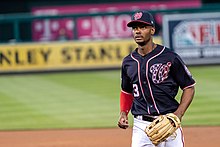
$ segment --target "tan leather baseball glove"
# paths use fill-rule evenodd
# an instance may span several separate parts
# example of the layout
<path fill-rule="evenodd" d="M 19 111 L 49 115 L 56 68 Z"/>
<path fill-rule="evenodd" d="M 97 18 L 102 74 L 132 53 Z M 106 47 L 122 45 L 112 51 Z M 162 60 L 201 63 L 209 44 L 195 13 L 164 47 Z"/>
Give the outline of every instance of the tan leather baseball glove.
<path fill-rule="evenodd" d="M 169 136 L 174 135 L 175 137 L 175 132 L 180 126 L 180 120 L 176 115 L 172 113 L 169 113 L 165 115 L 161 115 L 156 118 L 147 128 L 146 126 L 145 132 L 154 145 L 157 145 L 162 142 L 166 140 Z"/>

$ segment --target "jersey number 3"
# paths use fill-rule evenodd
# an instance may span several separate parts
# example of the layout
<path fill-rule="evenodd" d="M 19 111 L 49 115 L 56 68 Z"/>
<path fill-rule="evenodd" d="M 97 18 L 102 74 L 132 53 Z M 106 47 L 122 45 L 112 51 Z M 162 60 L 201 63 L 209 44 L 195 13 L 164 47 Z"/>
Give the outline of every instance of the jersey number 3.
<path fill-rule="evenodd" d="M 137 84 L 133 84 L 133 89 L 134 93 L 133 91 L 134 97 L 139 97 L 140 96 L 138 88 L 138 85 Z"/>

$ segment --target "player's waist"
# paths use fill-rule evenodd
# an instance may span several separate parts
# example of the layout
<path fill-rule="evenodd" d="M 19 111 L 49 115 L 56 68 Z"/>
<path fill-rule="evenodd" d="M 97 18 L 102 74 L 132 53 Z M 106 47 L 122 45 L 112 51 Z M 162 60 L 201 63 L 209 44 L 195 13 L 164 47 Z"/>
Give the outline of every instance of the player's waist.
<path fill-rule="evenodd" d="M 146 121 L 153 122 L 158 116 L 144 115 L 134 115 L 134 119 L 135 117 L 136 119 Z"/>

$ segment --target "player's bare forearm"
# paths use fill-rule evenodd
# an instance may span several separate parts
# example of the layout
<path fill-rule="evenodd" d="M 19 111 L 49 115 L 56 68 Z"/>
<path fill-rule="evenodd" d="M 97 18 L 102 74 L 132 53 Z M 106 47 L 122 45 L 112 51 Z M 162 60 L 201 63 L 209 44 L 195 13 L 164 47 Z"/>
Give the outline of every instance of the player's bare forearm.
<path fill-rule="evenodd" d="M 181 97 L 180 104 L 178 108 L 174 113 L 176 115 L 181 119 L 179 120 L 181 120 L 184 114 L 191 103 L 193 99 L 195 91 L 195 87 L 193 86 L 191 87 L 190 87 L 186 89 L 184 89 Z"/>

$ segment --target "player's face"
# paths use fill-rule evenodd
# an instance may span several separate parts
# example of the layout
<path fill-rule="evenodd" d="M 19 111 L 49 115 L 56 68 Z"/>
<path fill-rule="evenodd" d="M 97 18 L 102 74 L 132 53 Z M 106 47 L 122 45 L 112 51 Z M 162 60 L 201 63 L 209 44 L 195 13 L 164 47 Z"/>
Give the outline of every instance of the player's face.
<path fill-rule="evenodd" d="M 142 24 L 138 24 L 138 25 L 132 27 L 133 36 L 136 43 L 142 46 L 147 44 L 151 38 L 151 37 L 155 32 L 155 28 L 151 26 Z"/>

